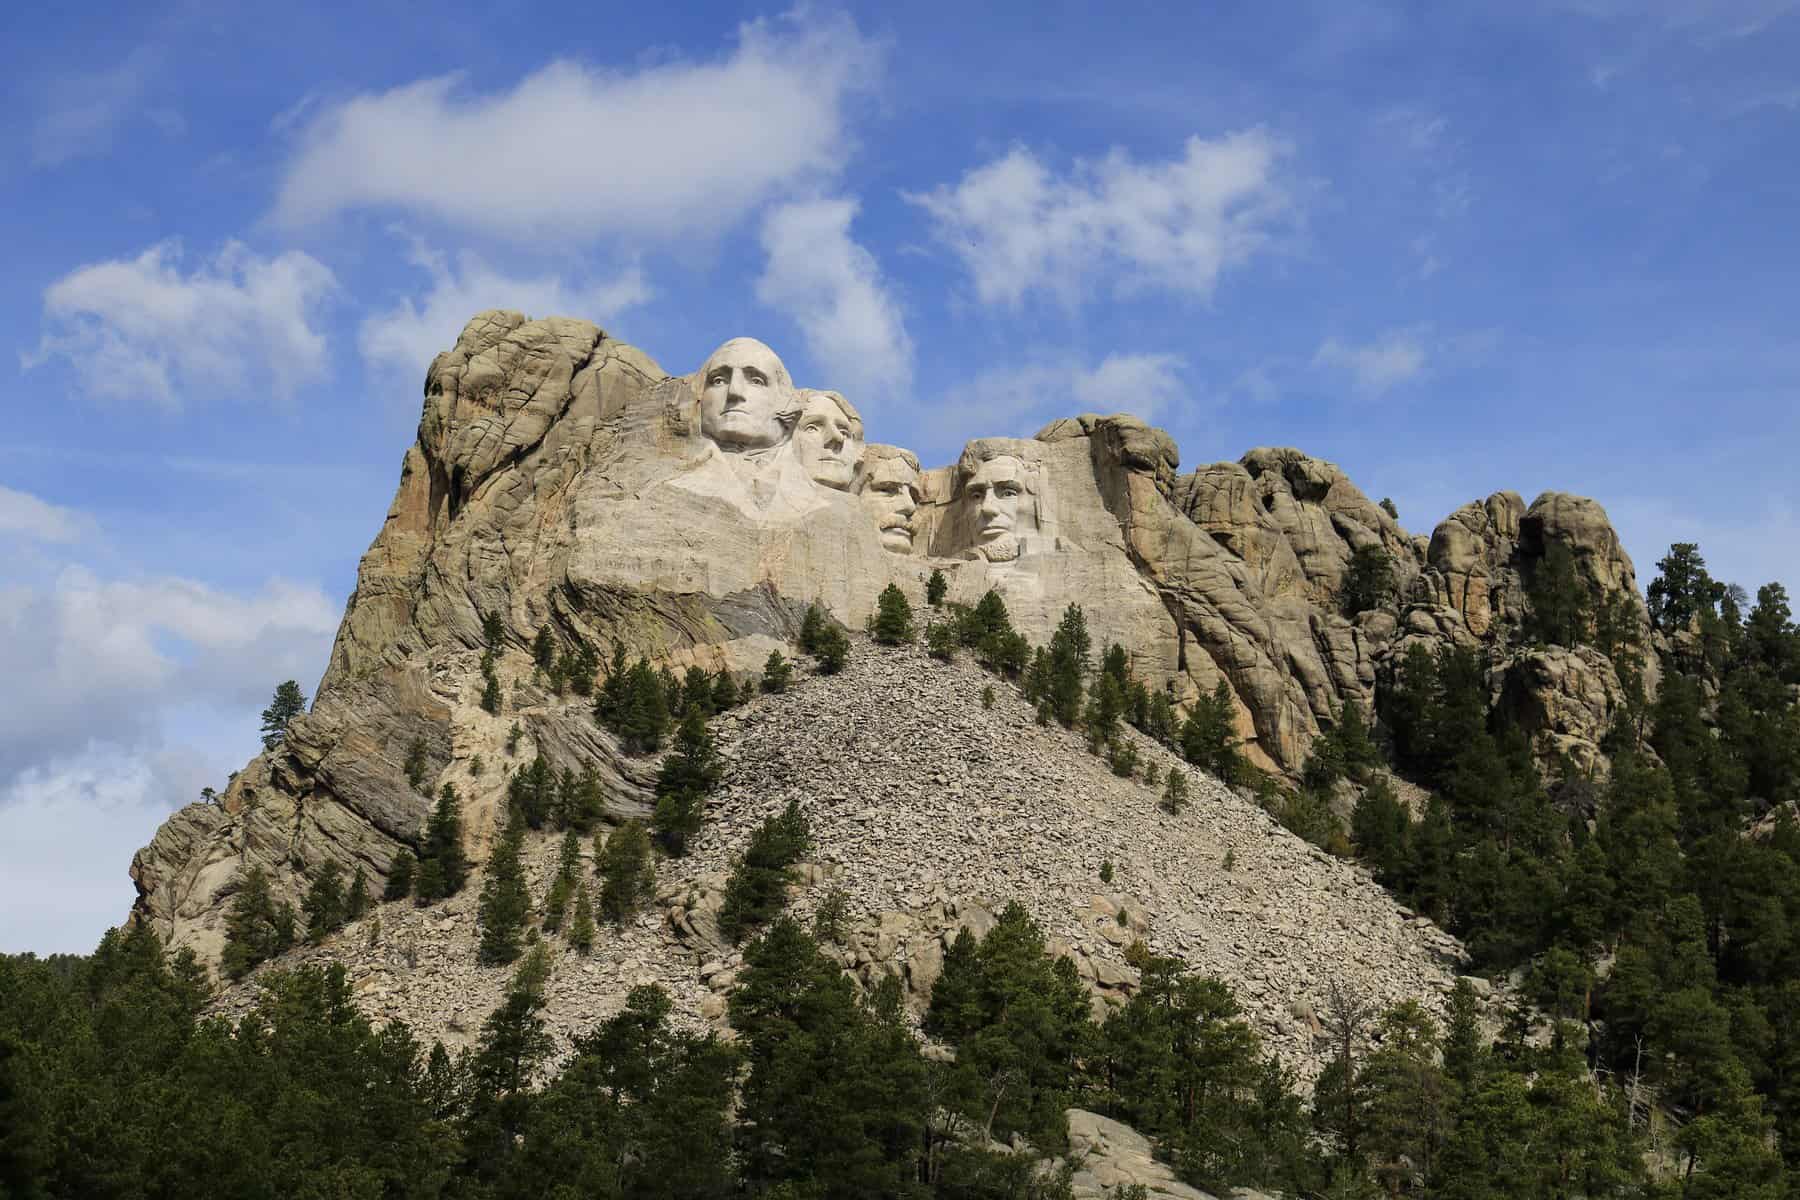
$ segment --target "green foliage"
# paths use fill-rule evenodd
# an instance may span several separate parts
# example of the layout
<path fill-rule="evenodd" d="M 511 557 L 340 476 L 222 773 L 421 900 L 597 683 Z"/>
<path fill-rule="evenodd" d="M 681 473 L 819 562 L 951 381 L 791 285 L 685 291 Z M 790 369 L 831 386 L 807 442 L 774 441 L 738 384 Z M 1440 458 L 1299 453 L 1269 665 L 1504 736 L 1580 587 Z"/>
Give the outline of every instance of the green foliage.
<path fill-rule="evenodd" d="M 849 894 L 840 886 L 833 886 L 821 900 L 815 912 L 812 932 L 815 939 L 822 943 L 841 944 L 848 933 L 849 905 Z"/>
<path fill-rule="evenodd" d="M 410 786 L 415 790 L 422 790 L 428 768 L 427 747 L 424 738 L 415 738 L 409 744 L 403 768 Z"/>
<path fill-rule="evenodd" d="M 1042 1149 L 1058 1150 L 1066 1144 L 1065 1109 L 1071 1105 L 1077 1068 L 1092 1036 L 1086 994 L 1070 958 L 1049 956 L 1042 931 L 1019 904 L 1013 902 L 979 943 L 965 928 L 949 948 L 924 1021 L 926 1032 L 955 1046 L 958 1056 L 946 1082 L 945 1103 L 986 1137 L 1007 1138 L 1018 1132 Z"/>
<path fill-rule="evenodd" d="M 1387 606 L 1393 601 L 1394 585 L 1392 562 L 1386 551 L 1379 544 L 1369 544 L 1357 548 L 1353 553 L 1342 584 L 1339 599 L 1345 613 L 1353 617 L 1363 612 Z"/>
<path fill-rule="evenodd" d="M 531 905 L 522 862 L 523 844 L 527 825 L 518 809 L 511 809 L 494 845 L 487 864 L 478 906 L 480 937 L 477 960 L 487 966 L 507 964 L 517 959 L 523 948 L 522 940 Z"/>
<path fill-rule="evenodd" d="M 1241 760 L 1236 749 L 1235 720 L 1235 704 L 1228 684 L 1221 678 L 1210 695 L 1197 698 L 1181 728 L 1180 745 L 1183 756 L 1188 762 L 1228 783 L 1236 782 L 1242 774 Z"/>
<path fill-rule="evenodd" d="M 1667 631 L 1685 630 L 1696 618 L 1716 615 L 1717 606 L 1724 595 L 1724 587 L 1710 577 L 1696 543 L 1677 543 L 1672 545 L 1668 554 L 1657 563 L 1657 575 L 1647 587 L 1648 612 L 1655 627 Z"/>
<path fill-rule="evenodd" d="M 818 660 L 820 673 L 829 675 L 839 673 L 846 664 L 850 648 L 848 636 L 842 628 L 833 623 L 824 628 L 818 639 L 815 653 Z"/>
<path fill-rule="evenodd" d="M 791 867 L 813 849 L 810 824 L 796 801 L 790 801 L 782 812 L 766 819 L 754 830 L 744 853 L 728 879 L 717 923 L 721 934 L 734 943 L 772 919 L 785 907 L 787 886 L 793 881 Z"/>
<path fill-rule="evenodd" d="M 1046 660 L 1047 666 L 1043 697 L 1048 703 L 1053 716 L 1066 727 L 1073 725 L 1080 713 L 1083 684 L 1091 642 L 1083 612 L 1079 606 L 1070 603 L 1052 637 Z"/>
<path fill-rule="evenodd" d="M 698 709 L 703 716 L 710 719 L 719 710 L 715 701 L 715 680 L 702 668 L 696 665 L 688 668 L 682 680 L 682 691 L 679 711 L 684 714 L 691 709 Z"/>
<path fill-rule="evenodd" d="M 992 710 L 995 705 L 997 698 L 991 684 L 983 687 L 981 695 L 981 703 L 984 710 Z"/>
<path fill-rule="evenodd" d="M 596 694 L 594 712 L 596 720 L 619 738 L 626 753 L 639 755 L 652 753 L 659 749 L 671 725 L 673 709 L 682 703 L 683 691 L 672 675 L 664 677 L 641 658 L 627 665 L 622 648 L 617 648 L 606 676 Z"/>
<path fill-rule="evenodd" d="M 1103 860 L 1099 868 L 1098 873 L 1099 878 L 1103 884 L 1109 884 L 1113 881 L 1114 875 L 1114 867 L 1110 860 Z"/>
<path fill-rule="evenodd" d="M 1178 769 L 1170 768 L 1166 779 L 1161 802 L 1163 809 L 1171 815 L 1179 815 L 1186 805 L 1188 798 L 1188 782 L 1185 774 Z"/>
<path fill-rule="evenodd" d="M 721 770 L 706 723 L 697 710 L 690 710 L 683 718 L 677 733 L 675 747 L 659 769 L 653 823 L 654 833 L 670 856 L 684 856 L 690 839 L 697 834 L 703 822 L 706 798 L 717 785 Z"/>
<path fill-rule="evenodd" d="M 1398 513 L 1397 506 L 1391 498 L 1383 497 L 1378 506 L 1391 518 L 1398 520 Z"/>
<path fill-rule="evenodd" d="M 604 918 L 616 924 L 621 924 L 650 902 L 653 897 L 655 874 L 648 831 L 639 820 L 627 820 L 614 829 L 597 855 L 597 869 L 601 881 L 600 912 Z"/>
<path fill-rule="evenodd" d="M 289 723 L 305 712 L 306 698 L 295 680 L 289 680 L 277 685 L 270 705 L 264 709 L 261 715 L 262 743 L 264 751 L 271 751 L 283 742 Z"/>
<path fill-rule="evenodd" d="M 575 829 L 570 829 L 565 834 L 560 846 L 558 868 L 544 901 L 542 925 L 546 933 L 555 933 L 561 929 L 570 904 L 574 899 L 581 872 L 580 840 Z"/>
<path fill-rule="evenodd" d="M 927 582 L 926 591 L 927 603 L 934 608 L 942 607 L 947 591 L 947 580 L 941 569 L 934 568 Z"/>
<path fill-rule="evenodd" d="M 597 933 L 593 900 L 588 884 L 584 881 L 577 883 L 574 915 L 571 921 L 567 935 L 570 946 L 583 955 L 591 953 Z"/>
<path fill-rule="evenodd" d="M 831 618 L 816 600 L 807 609 L 799 631 L 798 644 L 803 653 L 817 655 L 822 634 L 832 623 Z"/>
<path fill-rule="evenodd" d="M 736 682 L 728 671 L 721 670 L 713 681 L 712 704 L 715 713 L 721 713 L 737 707 L 742 701 L 743 696 Z"/>
<path fill-rule="evenodd" d="M 497 611 L 489 611 L 482 616 L 482 636 L 484 645 L 490 650 L 497 651 L 502 647 L 506 632 L 504 617 Z"/>
<path fill-rule="evenodd" d="M 479 705 L 487 712 L 496 715 L 500 713 L 502 704 L 502 695 L 497 672 L 495 651 L 490 648 L 484 652 L 480 661 L 480 670 L 484 680 L 484 686 Z"/>
<path fill-rule="evenodd" d="M 1531 636 L 1547 644 L 1572 647 L 1590 640 L 1592 602 L 1587 585 L 1577 570 L 1573 554 L 1563 542 L 1549 540 L 1528 585 L 1527 600 L 1529 615 L 1528 628 Z"/>
<path fill-rule="evenodd" d="M 878 596 L 876 613 L 871 630 L 874 640 L 882 644 L 893 645 L 911 642 L 915 636 L 910 603 L 897 584 L 889 583 Z"/>
<path fill-rule="evenodd" d="M 416 859 L 410 850 L 403 848 L 396 853 L 390 864 L 384 887 L 383 901 L 394 901 L 404 899 L 410 896 L 413 890 L 416 865 Z"/>
<path fill-rule="evenodd" d="M 328 859 L 314 875 L 302 905 L 307 921 L 307 937 L 315 944 L 320 943 L 331 933 L 342 927 L 348 918 L 341 866 L 334 860 Z"/>
<path fill-rule="evenodd" d="M 761 687 L 764 692 L 774 694 L 785 693 L 791 678 L 791 665 L 782 655 L 779 650 L 773 650 L 766 661 L 762 673 Z"/>
<path fill-rule="evenodd" d="M 419 868 L 414 887 L 415 896 L 421 906 L 459 893 L 466 882 L 468 865 L 463 849 L 459 798 L 453 784 L 445 782 L 427 825 L 424 842 L 419 857 Z"/>
<path fill-rule="evenodd" d="M 241 978 L 260 963 L 283 953 L 293 945 L 295 940 L 294 915 L 290 904 L 274 902 L 267 873 L 259 865 L 240 873 L 226 919 L 226 938 L 221 959 L 221 969 L 231 979 Z"/>
<path fill-rule="evenodd" d="M 945 663 L 954 661 L 958 637 L 955 627 L 949 621 L 935 621 L 928 624 L 925 629 L 925 639 L 928 652 L 931 656 Z"/>
<path fill-rule="evenodd" d="M 1116 736 L 1109 742 L 1107 754 L 1109 767 L 1115 776 L 1129 779 L 1135 775 L 1138 763 L 1138 754 L 1136 746 L 1128 737 Z"/>

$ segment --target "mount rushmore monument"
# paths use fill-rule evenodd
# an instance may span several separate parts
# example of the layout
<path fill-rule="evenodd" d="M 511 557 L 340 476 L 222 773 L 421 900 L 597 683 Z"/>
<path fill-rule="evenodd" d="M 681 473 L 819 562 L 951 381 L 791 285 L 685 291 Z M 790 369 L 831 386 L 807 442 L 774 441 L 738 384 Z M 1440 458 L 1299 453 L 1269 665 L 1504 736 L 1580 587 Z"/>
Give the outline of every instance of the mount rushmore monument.
<path fill-rule="evenodd" d="M 1123 644 L 1135 674 L 1183 704 L 1226 684 L 1245 757 L 1267 770 L 1292 775 L 1346 702 L 1370 706 L 1379 674 L 1414 644 L 1490 647 L 1495 697 L 1519 705 L 1547 746 L 1589 759 L 1623 693 L 1613 667 L 1596 653 L 1524 646 L 1516 636 L 1526 590 L 1549 545 L 1561 543 L 1595 596 L 1637 591 L 1633 567 L 1597 503 L 1551 492 L 1529 505 L 1509 491 L 1473 500 L 1423 536 L 1410 534 L 1331 464 L 1293 449 L 1263 448 L 1183 474 L 1174 440 L 1133 416 L 1076 415 L 1051 422 L 1032 437 L 977 438 L 950 464 L 926 469 L 909 449 L 873 441 L 851 397 L 797 385 L 775 350 L 751 337 L 727 340 L 690 374 L 676 375 L 586 321 L 493 311 L 478 314 L 429 368 L 417 439 L 405 452 L 396 496 L 360 570 L 313 706 L 278 747 L 252 760 L 214 805 L 193 805 L 174 815 L 133 862 L 138 914 L 175 942 L 216 953 L 223 901 L 240 867 L 262 865 L 295 896 L 307 867 L 329 857 L 380 876 L 402 846 L 417 843 L 429 805 L 405 769 L 409 748 L 424 744 L 427 786 L 455 763 L 497 752 L 513 723 L 553 765 L 596 768 L 615 818 L 646 812 L 653 767 L 622 755 L 582 701 L 555 697 L 533 680 L 531 644 L 540 631 L 669 666 L 754 673 L 774 648 L 788 648 L 809 603 L 860 629 L 891 582 L 918 601 L 934 568 L 947 576 L 950 601 L 971 604 L 996 588 L 1022 634 L 1041 645 L 1069 603 L 1083 606 L 1096 645 Z M 1389 602 L 1351 614 L 1340 601 L 1353 554 L 1370 546 L 1386 553 L 1394 582 Z M 500 716 L 481 710 L 483 625 L 498 619 L 506 635 L 495 665 L 507 701 Z M 504 784 L 497 775 L 464 799 L 473 852 L 480 858 Z"/>

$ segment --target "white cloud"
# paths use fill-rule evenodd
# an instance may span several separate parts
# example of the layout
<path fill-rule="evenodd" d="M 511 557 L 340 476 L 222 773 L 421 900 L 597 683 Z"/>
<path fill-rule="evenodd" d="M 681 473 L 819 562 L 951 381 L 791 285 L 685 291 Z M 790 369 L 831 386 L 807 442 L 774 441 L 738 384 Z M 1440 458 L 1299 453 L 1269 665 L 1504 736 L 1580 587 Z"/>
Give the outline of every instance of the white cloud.
<path fill-rule="evenodd" d="M 76 158 L 101 153 L 109 148 L 118 129 L 134 115 L 142 115 L 166 135 L 176 136 L 186 128 L 179 113 L 164 108 L 144 109 L 141 102 L 160 65 L 161 56 L 149 48 L 139 47 L 117 65 L 100 71 L 58 78 L 47 90 L 45 108 L 32 132 L 32 154 L 34 165 L 53 168 Z"/>
<path fill-rule="evenodd" d="M 49 503 L 29 494 L 0 485 L 0 535 L 15 535 L 40 542 L 63 543 L 79 540 L 91 524 L 83 515 L 69 509 Z"/>
<path fill-rule="evenodd" d="M 1417 331 L 1395 329 L 1370 343 L 1359 345 L 1332 337 L 1323 342 L 1314 356 L 1314 366 L 1340 371 L 1348 375 L 1357 391 L 1365 395 L 1377 396 L 1402 383 L 1418 377 L 1426 371 L 1428 351 Z"/>
<path fill-rule="evenodd" d="M 134 749 L 160 743 L 159 711 L 181 701 L 255 713 L 280 681 L 292 677 L 311 683 L 321 672 L 340 611 L 318 588 L 277 579 L 251 594 L 230 593 L 187 579 L 103 580 L 87 567 L 70 565 L 44 587 L 19 586 L 0 591 L 0 678 L 6 678 L 10 692 L 31 702 L 0 706 L 0 788 L 20 773 L 70 755 L 91 742 Z"/>
<path fill-rule="evenodd" d="M 556 274 L 518 278 L 501 274 L 471 252 L 452 257 L 413 239 L 409 260 L 430 278 L 431 288 L 420 300 L 404 299 L 394 308 L 365 319 L 360 330 L 360 349 L 366 361 L 416 378 L 421 377 L 435 355 L 450 348 L 466 322 L 479 311 L 496 308 L 516 309 L 534 317 L 557 315 L 583 317 L 605 327 L 622 311 L 650 299 L 651 290 L 641 271 L 634 265 L 610 280 L 572 285 Z"/>
<path fill-rule="evenodd" d="M 1248 130 L 1217 139 L 1189 138 L 1179 158 L 1142 164 L 1118 148 L 1097 162 L 1077 162 L 1067 176 L 1058 177 L 1029 151 L 1018 147 L 999 159 L 968 172 L 957 185 L 907 197 L 932 215 L 936 236 L 960 256 L 984 302 L 1016 303 L 1031 291 L 1044 289 L 1072 305 L 1105 273 L 1121 294 L 1154 287 L 1208 298 L 1222 273 L 1271 245 L 1294 206 L 1275 172 L 1285 147 L 1262 130 Z"/>
<path fill-rule="evenodd" d="M 508 91 L 473 95 L 458 75 L 437 77 L 330 105 L 308 121 L 280 190 L 273 216 L 284 225 L 309 224 L 344 210 L 376 205 L 421 213 L 454 225 L 513 238 L 616 235 L 666 238 L 715 233 L 787 187 L 836 174 L 847 155 L 846 104 L 852 92 L 871 85 L 879 66 L 880 51 L 845 16 L 804 20 L 804 12 L 776 24 L 756 20 L 740 27 L 735 49 L 713 62 L 678 61 L 627 72 L 602 71 L 559 60 L 529 75 Z"/>
<path fill-rule="evenodd" d="M 1088 412 L 1104 414 L 1128 413 L 1152 422 L 1163 418 L 1191 395 L 1182 378 L 1187 362 L 1174 354 L 1113 354 L 1092 367 L 1070 359 L 1048 359 L 1020 367 L 997 368 L 982 373 L 968 383 L 952 388 L 931 413 L 934 434 L 954 441 L 977 436 L 1029 436 L 1048 419 Z"/>
<path fill-rule="evenodd" d="M 814 362 L 827 374 L 826 383 L 850 394 L 853 401 L 905 398 L 910 390 L 914 349 L 898 304 L 888 295 L 876 258 L 852 238 L 849 227 L 858 209 L 856 200 L 841 198 L 787 203 L 772 210 L 765 220 L 761 239 L 768 263 L 756 286 L 760 301 L 791 316 L 800 327 Z"/>
<path fill-rule="evenodd" d="M 180 408 L 184 393 L 194 390 L 245 390 L 254 387 L 285 397 L 326 371 L 326 338 L 313 324 L 319 306 L 337 287 L 331 270 L 299 250 L 262 258 L 238 242 L 228 242 L 216 256 L 183 274 L 180 243 L 165 240 L 132 259 L 112 260 L 80 267 L 45 289 L 44 306 L 48 328 L 36 352 L 22 357 L 23 366 L 32 367 L 54 356 L 67 357 L 88 393 L 128 400 L 147 399 L 169 408 Z"/>

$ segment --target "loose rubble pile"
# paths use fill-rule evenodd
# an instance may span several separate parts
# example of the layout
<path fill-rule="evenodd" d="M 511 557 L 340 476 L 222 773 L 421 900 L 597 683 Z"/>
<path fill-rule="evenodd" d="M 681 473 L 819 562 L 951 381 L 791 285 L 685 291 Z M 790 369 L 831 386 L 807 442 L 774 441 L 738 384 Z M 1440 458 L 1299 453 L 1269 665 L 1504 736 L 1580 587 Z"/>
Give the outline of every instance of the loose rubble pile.
<path fill-rule="evenodd" d="M 1327 987 L 1336 980 L 1381 1007 L 1412 996 L 1435 1010 L 1453 984 L 1461 950 L 1455 939 L 1399 906 L 1358 867 L 1332 858 L 1279 827 L 1258 805 L 1143 739 L 1139 751 L 1158 771 L 1189 770 L 1191 803 L 1177 816 L 1159 808 L 1160 788 L 1115 777 L 1074 732 L 1040 725 L 1017 691 L 967 661 L 944 666 L 914 648 L 888 649 L 857 639 L 848 668 L 839 676 L 802 678 L 789 693 L 764 697 L 713 722 L 725 774 L 690 856 L 659 863 L 656 905 L 622 928 L 604 928 L 591 958 L 562 948 L 548 989 L 546 1017 L 561 1043 L 620 1007 L 630 987 L 653 981 L 668 989 L 684 1022 L 724 1027 L 725 997 L 743 958 L 719 937 L 714 919 L 732 863 L 757 823 L 796 799 L 810 819 L 817 849 L 800 871 L 790 909 L 808 921 L 831 888 L 844 889 L 850 914 L 839 960 L 866 983 L 890 972 L 904 980 L 914 1012 L 922 1011 L 950 940 L 965 925 L 980 935 L 1009 901 L 1021 902 L 1092 987 L 1097 1014 L 1126 999 L 1138 979 L 1124 952 L 1136 940 L 1228 981 L 1267 1043 L 1309 1080 L 1324 1065 L 1320 1021 Z M 462 895 L 428 909 L 389 903 L 294 959 L 336 958 L 347 965 L 364 1009 L 378 1019 L 404 1018 L 423 1038 L 470 1046 L 511 972 L 475 966 L 477 873 Z M 526 867 L 540 899 L 555 873 L 556 837 L 535 835 Z M 241 1012 L 250 990 L 240 984 L 220 1004 Z M 980 700 L 989 684 L 998 698 L 990 710 Z"/>

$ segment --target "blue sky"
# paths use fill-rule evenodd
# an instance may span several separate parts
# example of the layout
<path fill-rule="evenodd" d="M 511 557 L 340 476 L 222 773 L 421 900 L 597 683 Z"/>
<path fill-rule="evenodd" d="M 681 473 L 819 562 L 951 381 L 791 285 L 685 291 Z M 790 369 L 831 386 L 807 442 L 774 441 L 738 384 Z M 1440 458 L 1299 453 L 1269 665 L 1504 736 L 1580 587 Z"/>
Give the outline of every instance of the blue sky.
<path fill-rule="evenodd" d="M 749 332 L 776 344 L 802 383 L 841 388 L 883 439 L 944 463 L 971 434 L 1029 434 L 1050 417 L 1088 410 L 1135 410 L 1175 434 L 1187 467 L 1285 443 L 1337 462 L 1417 532 L 1494 489 L 1580 491 L 1606 504 L 1647 582 L 1670 541 L 1696 540 L 1719 577 L 1800 588 L 1800 351 L 1794 294 L 1800 267 L 1800 0 L 1421 4 L 743 6 L 435 6 L 372 2 L 336 7 L 177 5 L 11 6 L 0 20 L 0 236 L 5 422 L 0 469 L 0 950 L 85 950 L 129 908 L 128 858 L 169 811 L 222 781 L 256 749 L 257 713 L 282 678 L 314 687 L 360 555 L 380 524 L 416 421 L 424 366 L 481 307 L 586 316 L 682 372 L 727 336 Z"/>

